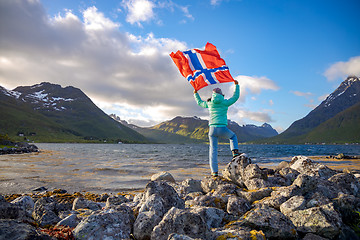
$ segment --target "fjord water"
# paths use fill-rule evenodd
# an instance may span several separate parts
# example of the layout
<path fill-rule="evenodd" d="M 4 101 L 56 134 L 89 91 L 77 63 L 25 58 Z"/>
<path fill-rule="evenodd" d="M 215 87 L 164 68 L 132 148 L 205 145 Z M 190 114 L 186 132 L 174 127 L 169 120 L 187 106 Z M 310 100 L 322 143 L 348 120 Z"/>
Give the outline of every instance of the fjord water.
<path fill-rule="evenodd" d="M 143 188 L 153 174 L 163 171 L 168 171 L 179 181 L 189 178 L 200 179 L 209 174 L 208 157 L 208 145 L 202 144 L 80 144 L 56 144 L 42 143 L 37 145 L 41 151 L 39 154 L 7 155 L 0 156 L 0 194 L 30 191 L 37 187 L 43 186 L 49 188 L 61 188 L 70 191 L 117 192 L 129 189 Z M 291 160 L 291 157 L 301 155 L 309 156 L 324 155 L 336 155 L 342 153 L 346 155 L 360 155 L 360 145 L 239 145 L 239 151 L 245 153 L 256 163 L 264 166 L 275 165 L 284 160 Z M 219 164 L 221 170 L 231 159 L 231 153 L 228 145 L 219 145 Z M 326 162 L 330 164 L 335 160 L 330 159 Z M 347 162 L 342 160 L 342 165 L 346 166 Z"/>

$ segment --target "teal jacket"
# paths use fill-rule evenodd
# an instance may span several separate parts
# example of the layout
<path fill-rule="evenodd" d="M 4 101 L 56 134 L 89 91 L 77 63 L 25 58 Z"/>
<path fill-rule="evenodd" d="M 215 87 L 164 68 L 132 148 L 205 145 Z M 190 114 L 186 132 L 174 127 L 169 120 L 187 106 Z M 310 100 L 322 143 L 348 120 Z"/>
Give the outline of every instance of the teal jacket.
<path fill-rule="evenodd" d="M 211 126 L 227 126 L 228 122 L 227 117 L 227 111 L 229 106 L 235 103 L 238 99 L 240 95 L 240 90 L 239 85 L 235 85 L 235 89 L 234 93 L 232 97 L 228 99 L 224 99 L 224 96 L 220 94 L 213 92 L 212 96 L 210 101 L 203 101 L 197 91 L 194 95 L 195 99 L 198 105 L 204 108 L 209 108 L 210 117 L 209 124 Z"/>

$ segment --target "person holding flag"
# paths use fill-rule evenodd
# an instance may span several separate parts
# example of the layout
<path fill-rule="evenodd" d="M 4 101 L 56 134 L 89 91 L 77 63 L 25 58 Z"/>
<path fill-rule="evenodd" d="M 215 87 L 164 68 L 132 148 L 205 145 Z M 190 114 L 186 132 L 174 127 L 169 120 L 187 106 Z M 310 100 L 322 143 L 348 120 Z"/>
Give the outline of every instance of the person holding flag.
<path fill-rule="evenodd" d="M 224 60 L 220 56 L 215 46 L 210 43 L 206 43 L 205 50 L 194 49 L 183 51 L 172 52 L 170 55 L 182 75 L 187 79 L 194 89 L 194 96 L 196 101 L 199 106 L 209 109 L 210 116 L 209 125 L 209 140 L 210 144 L 209 149 L 209 160 L 212 176 L 218 177 L 218 162 L 217 158 L 218 152 L 218 137 L 224 137 L 230 139 L 230 148 L 233 153 L 233 157 L 240 155 L 238 148 L 238 142 L 236 134 L 227 128 L 228 121 L 227 116 L 228 107 L 233 104 L 238 100 L 240 93 L 240 89 L 237 80 L 234 80 L 230 74 L 229 69 L 226 65 Z M 205 101 L 202 100 L 198 92 L 199 89 L 214 84 L 227 82 L 235 82 L 235 90 L 233 96 L 226 100 L 220 88 L 216 88 L 213 90 L 212 97 Z"/>
<path fill-rule="evenodd" d="M 196 101 L 198 105 L 204 108 L 208 108 L 210 113 L 209 128 L 209 134 L 208 132 L 210 146 L 209 147 L 209 160 L 211 171 L 213 176 L 218 177 L 218 162 L 217 158 L 218 152 L 218 138 L 222 137 L 226 138 L 230 140 L 230 148 L 233 154 L 233 157 L 240 155 L 238 148 L 238 142 L 236 134 L 227 128 L 228 121 L 227 116 L 228 107 L 233 104 L 238 100 L 240 93 L 238 81 L 234 80 L 235 86 L 235 90 L 233 95 L 230 99 L 225 99 L 223 94 L 220 88 L 213 89 L 212 97 L 205 101 L 202 100 L 197 90 L 194 90 L 194 96 Z"/>

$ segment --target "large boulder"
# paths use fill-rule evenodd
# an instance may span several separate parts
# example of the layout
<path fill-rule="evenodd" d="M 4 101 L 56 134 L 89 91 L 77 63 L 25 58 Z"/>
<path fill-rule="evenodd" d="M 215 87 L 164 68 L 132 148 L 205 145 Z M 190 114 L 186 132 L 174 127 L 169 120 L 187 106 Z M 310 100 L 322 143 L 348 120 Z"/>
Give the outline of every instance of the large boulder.
<path fill-rule="evenodd" d="M 53 198 L 49 197 L 44 197 L 39 199 L 35 202 L 34 209 L 32 215 L 34 219 L 34 220 L 38 222 L 40 226 L 54 225 L 55 224 L 61 220 L 57 215 L 56 212 L 56 207 L 57 203 Z"/>
<path fill-rule="evenodd" d="M 297 195 L 290 198 L 290 199 L 280 205 L 280 211 L 285 215 L 286 215 L 291 212 L 298 210 L 302 210 L 306 208 L 306 199 L 302 196 Z"/>
<path fill-rule="evenodd" d="M 242 224 L 253 229 L 261 230 L 265 233 L 266 239 L 295 239 L 298 237 L 297 232 L 294 225 L 285 215 L 273 208 L 264 206 L 266 207 L 255 208 L 246 213 L 241 219 L 241 224 Z"/>
<path fill-rule="evenodd" d="M 251 203 L 262 199 L 271 195 L 271 192 L 274 190 L 271 188 L 262 188 L 260 189 L 253 190 L 239 189 L 237 190 L 237 194 L 238 196 L 246 199 Z"/>
<path fill-rule="evenodd" d="M 223 225 L 224 223 L 224 219 L 226 219 L 226 213 L 220 209 L 216 208 L 208 207 L 195 207 L 191 209 L 190 212 L 194 213 L 200 216 L 206 223 L 209 229 L 213 228 L 217 228 Z"/>
<path fill-rule="evenodd" d="M 131 231 L 133 226 L 134 220 L 134 216 L 132 210 L 128 207 L 123 206 L 119 206 L 116 210 L 112 209 L 97 212 L 89 216 L 79 223 L 73 231 L 73 233 L 76 239 L 126 239 L 131 240 Z"/>
<path fill-rule="evenodd" d="M 73 203 L 72 210 L 83 209 L 90 209 L 95 211 L 98 210 L 99 210 L 103 207 L 98 203 L 94 202 L 90 200 L 79 197 L 75 199 Z"/>
<path fill-rule="evenodd" d="M 331 202 L 330 204 L 324 205 L 319 207 L 315 207 L 302 210 L 299 210 L 288 213 L 287 216 L 293 223 L 296 227 L 297 231 L 304 233 L 313 233 L 321 236 L 327 238 L 332 239 L 337 236 L 340 232 L 343 224 L 341 219 L 339 215 L 335 210 Z"/>
<path fill-rule="evenodd" d="M 164 181 L 150 181 L 146 186 L 144 192 L 141 197 L 141 199 L 137 207 L 138 209 L 142 209 L 138 212 L 152 210 L 152 202 L 162 206 L 165 209 L 163 214 L 173 207 L 179 208 L 181 209 L 185 207 L 185 203 L 183 199 L 181 199 L 177 192 L 176 192 L 174 188 Z"/>
<path fill-rule="evenodd" d="M 204 239 L 209 239 L 209 234 L 210 232 L 206 223 L 200 216 L 201 215 L 191 212 L 190 210 L 180 209 L 173 207 L 168 212 L 154 229 L 151 235 L 151 239 L 162 240 L 167 240 L 172 233 L 175 233 L 188 236 L 188 237 Z"/>
<path fill-rule="evenodd" d="M 41 234 L 37 232 L 35 227 L 20 221 L 13 220 L 7 219 L 0 219 L 0 239 L 13 240 L 19 240 L 26 239 L 30 240 L 35 239 L 49 240 L 52 239 L 48 236 Z"/>
<path fill-rule="evenodd" d="M 343 193 L 353 195 L 359 197 L 360 197 L 360 181 L 351 173 L 340 173 L 335 175 L 334 175 L 328 179 L 328 180 L 336 185 Z"/>
<path fill-rule="evenodd" d="M 250 203 L 246 199 L 238 197 L 231 197 L 228 199 L 227 208 L 227 212 L 235 216 L 241 216 L 247 212 L 251 207 Z"/>
<path fill-rule="evenodd" d="M 140 213 L 139 214 L 136 219 L 134 225 L 134 235 L 137 240 L 146 240 L 151 238 L 151 234 L 153 230 L 153 229 L 162 219 L 162 215 L 160 216 L 154 211 L 144 211 Z"/>
<path fill-rule="evenodd" d="M 295 170 L 303 174 L 320 177 L 320 178 L 327 179 L 336 174 L 337 172 L 333 170 L 322 164 L 315 162 L 309 158 L 305 156 L 295 156 L 290 163 L 290 168 Z"/>
<path fill-rule="evenodd" d="M 245 180 L 244 175 L 244 171 L 247 166 L 251 164 L 251 159 L 249 158 L 244 154 L 241 155 L 234 158 L 233 158 L 231 162 L 229 162 L 225 168 L 222 173 L 223 173 L 224 178 L 235 183 L 241 187 L 245 187 L 245 183 L 244 185 Z"/>
<path fill-rule="evenodd" d="M 161 180 L 170 182 L 174 183 L 176 182 L 174 178 L 171 174 L 171 173 L 165 171 L 163 172 L 162 172 L 155 174 L 151 176 L 151 181 L 157 181 Z"/>

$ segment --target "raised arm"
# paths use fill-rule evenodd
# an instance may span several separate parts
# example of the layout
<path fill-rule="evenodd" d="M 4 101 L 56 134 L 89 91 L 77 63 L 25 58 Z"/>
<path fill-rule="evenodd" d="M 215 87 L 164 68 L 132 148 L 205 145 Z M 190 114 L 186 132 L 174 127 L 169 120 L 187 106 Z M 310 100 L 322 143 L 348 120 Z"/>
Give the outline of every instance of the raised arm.
<path fill-rule="evenodd" d="M 233 104 L 239 99 L 240 93 L 240 88 L 238 84 L 238 82 L 236 79 L 234 82 L 235 86 L 235 90 L 233 96 L 227 100 L 226 101 L 228 106 L 232 105 Z"/>
<path fill-rule="evenodd" d="M 208 108 L 208 106 L 207 102 L 202 100 L 199 94 L 195 89 L 194 92 L 194 96 L 196 101 L 198 105 L 204 108 Z"/>

